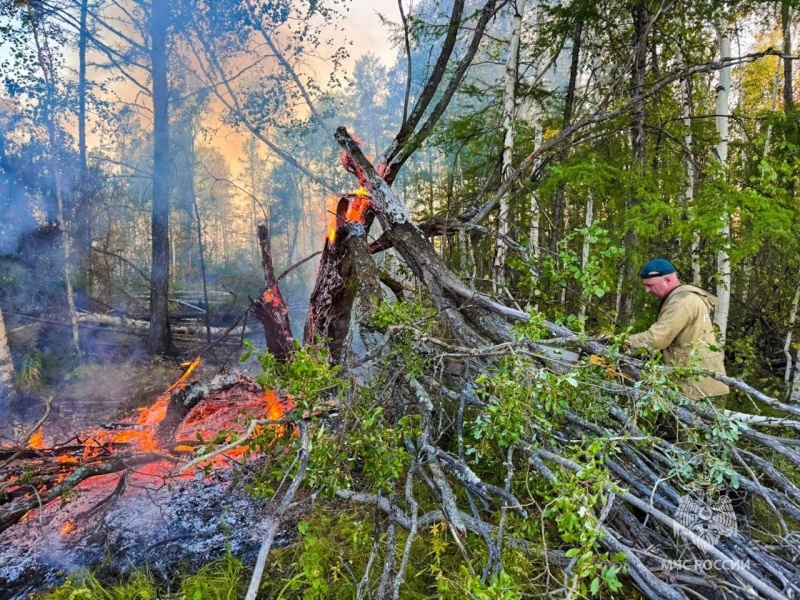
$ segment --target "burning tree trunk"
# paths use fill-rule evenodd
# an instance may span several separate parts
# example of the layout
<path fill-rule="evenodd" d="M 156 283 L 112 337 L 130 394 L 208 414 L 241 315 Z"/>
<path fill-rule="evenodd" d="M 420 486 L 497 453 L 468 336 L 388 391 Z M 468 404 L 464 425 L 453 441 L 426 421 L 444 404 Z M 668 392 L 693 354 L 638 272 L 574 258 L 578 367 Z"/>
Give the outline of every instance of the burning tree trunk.
<path fill-rule="evenodd" d="M 319 338 L 329 346 L 332 362 L 338 362 L 345 339 L 350 329 L 354 304 L 359 297 L 369 305 L 382 296 L 377 270 L 366 243 L 366 232 L 373 219 L 369 197 L 364 190 L 340 197 L 332 214 L 314 289 L 312 293 L 305 327 L 304 340 L 305 344 L 313 344 Z"/>
<path fill-rule="evenodd" d="M 282 296 L 274 271 L 269 231 L 267 225 L 259 225 L 257 229 L 265 281 L 265 289 L 260 298 L 253 302 L 252 310 L 257 319 L 262 323 L 268 348 L 278 361 L 283 362 L 287 361 L 294 350 L 294 344 L 287 306 Z"/>

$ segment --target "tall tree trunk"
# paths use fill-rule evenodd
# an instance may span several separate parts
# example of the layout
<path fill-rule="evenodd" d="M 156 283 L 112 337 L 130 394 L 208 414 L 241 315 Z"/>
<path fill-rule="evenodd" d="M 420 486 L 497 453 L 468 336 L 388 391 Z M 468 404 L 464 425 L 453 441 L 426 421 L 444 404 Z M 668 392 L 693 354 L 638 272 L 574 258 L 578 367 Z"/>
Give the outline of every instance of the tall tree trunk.
<path fill-rule="evenodd" d="M 535 264 L 532 268 L 532 275 L 535 279 L 538 275 L 539 259 L 541 250 L 540 241 L 541 209 L 536 190 L 531 191 L 530 204 L 531 223 L 529 233 L 529 244 L 531 257 Z M 534 99 L 533 110 L 534 145 L 536 150 L 541 147 L 543 140 L 544 106 Z M 539 70 L 546 69 L 549 63 L 549 57 L 547 52 L 542 58 L 539 65 Z M 533 173 L 537 172 L 541 164 L 541 160 L 537 159 L 532 169 Z M 533 21 L 538 21 L 539 9 L 537 4 L 533 17 Z M 542 85 L 546 85 L 547 79 L 543 71 L 540 76 Z"/>
<path fill-rule="evenodd" d="M 169 109 L 166 41 L 170 15 L 170 0 L 162 0 L 151 4 L 150 20 L 153 115 L 153 186 L 151 231 L 152 247 L 150 303 L 150 325 L 147 341 L 147 350 L 153 354 L 163 354 L 169 351 L 172 344 L 168 311 L 170 268 L 169 220 L 170 216 L 169 147 Z"/>
<path fill-rule="evenodd" d="M 783 92 L 784 108 L 788 129 L 787 139 L 795 148 L 800 144 L 800 124 L 797 119 L 793 94 L 793 59 L 789 58 L 792 54 L 792 40 L 791 36 L 792 26 L 792 12 L 790 0 L 782 0 L 781 11 L 783 42 L 784 83 Z M 795 194 L 795 182 L 793 177 L 788 180 L 788 190 L 793 198 Z"/>
<path fill-rule="evenodd" d="M 35 6 L 31 5 L 29 11 L 39 65 L 42 71 L 45 87 L 45 111 L 44 115 L 50 148 L 50 164 L 57 207 L 57 217 L 61 231 L 61 237 L 64 261 L 63 269 L 65 282 L 67 306 L 71 324 L 74 350 L 80 356 L 80 340 L 77 316 L 72 285 L 71 258 L 71 242 L 64 210 L 64 196 L 63 183 L 61 179 L 60 146 L 57 130 L 55 104 L 56 106 L 55 73 L 47 40 L 40 32 L 40 15 L 37 14 Z"/>
<path fill-rule="evenodd" d="M 720 231 L 723 246 L 717 253 L 717 301 L 714 320 L 720 331 L 720 342 L 724 345 L 726 335 L 730 305 L 731 283 L 731 272 L 729 252 L 730 242 L 730 216 L 726 208 L 722 216 L 722 223 Z M 726 170 L 728 153 L 728 145 L 729 111 L 728 104 L 731 81 L 731 68 L 728 64 L 720 69 L 719 81 L 716 96 L 716 127 L 719 137 L 719 141 L 716 147 L 716 155 L 719 162 L 720 170 L 724 174 Z M 725 19 L 721 15 L 718 24 L 718 31 L 720 60 L 730 59 L 731 54 L 730 39 Z"/>
<path fill-rule="evenodd" d="M 800 304 L 800 273 L 793 301 L 787 326 L 787 333 L 784 346 L 784 351 L 787 361 L 784 377 L 787 386 L 791 380 L 792 368 L 792 355 L 791 351 L 794 327 L 796 323 L 798 308 Z"/>
<path fill-rule="evenodd" d="M 790 126 L 794 131 L 797 125 L 794 121 L 794 115 L 795 111 L 793 93 L 793 68 L 792 59 L 788 58 L 792 55 L 792 44 L 791 33 L 792 23 L 791 4 L 790 0 L 783 0 L 781 6 L 781 14 L 783 37 L 783 46 L 782 50 L 785 57 L 783 61 L 784 69 L 784 86 L 783 93 L 785 114 L 790 118 Z"/>
<path fill-rule="evenodd" d="M 684 127 L 684 150 L 686 154 L 686 166 L 687 180 L 684 195 L 687 210 L 691 219 L 694 208 L 695 164 L 693 150 L 692 117 L 691 91 L 689 77 L 683 77 L 680 81 L 680 85 Z M 700 250 L 701 240 L 699 230 L 694 230 L 692 236 L 691 254 L 692 282 L 694 286 L 699 286 L 701 282 L 700 257 Z M 683 57 L 679 55 L 679 61 L 682 67 L 684 63 Z"/>
<path fill-rule="evenodd" d="M 9 347 L 2 311 L 0 308 L 0 408 L 1 408 L 16 397 L 17 392 L 15 384 L 15 373 L 12 358 Z"/>
<path fill-rule="evenodd" d="M 645 101 L 642 95 L 644 91 L 647 62 L 647 31 L 649 20 L 647 5 L 645 0 L 637 0 L 632 8 L 632 17 L 634 25 L 634 37 L 633 41 L 634 53 L 631 68 L 631 93 L 635 100 L 632 107 L 631 142 L 635 163 L 634 168 L 641 169 L 645 166 L 646 144 L 646 120 Z M 621 321 L 628 318 L 632 311 L 632 295 L 625 292 L 625 284 L 633 278 L 633 264 L 629 261 L 625 261 L 621 272 L 623 287 L 619 289 L 621 294 L 619 314 Z M 628 228 L 625 235 L 623 246 L 631 249 L 636 243 L 633 230 Z M 638 203 L 639 199 L 635 196 L 628 199 L 628 208 Z"/>
<path fill-rule="evenodd" d="M 87 164 L 86 119 L 86 101 L 87 89 L 86 66 L 86 56 L 88 36 L 87 24 L 88 0 L 81 0 L 80 13 L 79 51 L 78 90 L 78 138 L 79 160 L 82 181 L 88 171 Z"/>
<path fill-rule="evenodd" d="M 795 363 L 793 380 L 789 397 L 789 402 L 796 404 L 800 404 L 800 347 L 798 347 Z"/>
<path fill-rule="evenodd" d="M 502 183 L 507 182 L 514 172 L 513 159 L 516 110 L 516 90 L 519 68 L 519 52 L 522 23 L 526 0 L 518 0 L 514 5 L 515 11 L 513 29 L 509 44 L 508 55 L 505 68 L 505 83 L 503 107 L 503 119 L 504 141 L 502 160 Z M 504 238 L 509 235 L 509 198 L 507 194 L 501 199 L 497 223 L 498 235 L 496 252 L 493 268 L 493 284 L 496 289 L 505 287 L 505 270 L 507 246 Z"/>
<path fill-rule="evenodd" d="M 579 60 L 583 25 L 580 21 L 574 36 L 571 57 L 570 74 L 565 99 L 563 128 L 567 128 L 571 124 L 573 116 L 575 95 L 578 72 L 580 67 Z M 552 215 L 552 231 L 548 248 L 553 256 L 557 255 L 558 244 L 562 237 L 566 198 L 566 192 L 564 184 L 560 183 L 556 190 Z M 563 162 L 569 154 L 565 151 L 559 154 L 558 161 Z"/>
<path fill-rule="evenodd" d="M 207 285 L 207 278 L 205 260 L 205 251 L 202 230 L 202 225 L 196 196 L 192 192 L 192 199 L 195 216 L 196 232 L 198 243 L 198 250 L 204 300 L 204 318 L 207 335 L 207 342 L 211 343 L 210 308 Z"/>
<path fill-rule="evenodd" d="M 78 83 L 77 93 L 78 97 L 78 131 L 79 173 L 77 191 L 79 198 L 79 212 L 81 223 L 79 232 L 76 236 L 79 250 L 83 265 L 82 270 L 85 274 L 86 293 L 91 296 L 93 284 L 92 259 L 90 249 L 92 238 L 92 212 L 91 208 L 92 194 L 90 190 L 87 157 L 86 124 L 87 90 L 87 59 L 88 31 L 87 26 L 88 0 L 81 0 L 80 11 L 80 27 L 78 48 L 79 54 Z"/>

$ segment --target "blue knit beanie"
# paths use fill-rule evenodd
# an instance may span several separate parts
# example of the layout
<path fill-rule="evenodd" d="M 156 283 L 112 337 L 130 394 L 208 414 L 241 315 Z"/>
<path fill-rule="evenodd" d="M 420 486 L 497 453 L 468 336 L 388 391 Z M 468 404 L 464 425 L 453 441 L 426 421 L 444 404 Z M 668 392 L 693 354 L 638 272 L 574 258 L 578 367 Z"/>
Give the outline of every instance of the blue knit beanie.
<path fill-rule="evenodd" d="M 652 260 L 651 260 L 643 266 L 640 272 L 640 277 L 643 279 L 647 279 L 661 276 L 671 274 L 677 271 L 670 261 L 662 258 L 657 258 Z"/>

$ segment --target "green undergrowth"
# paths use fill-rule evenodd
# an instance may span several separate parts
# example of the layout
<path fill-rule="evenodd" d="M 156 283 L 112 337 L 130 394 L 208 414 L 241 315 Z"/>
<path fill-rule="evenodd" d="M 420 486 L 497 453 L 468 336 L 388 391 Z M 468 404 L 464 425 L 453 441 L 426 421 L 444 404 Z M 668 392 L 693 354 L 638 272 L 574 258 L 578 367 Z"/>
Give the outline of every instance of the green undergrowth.
<path fill-rule="evenodd" d="M 158 599 L 171 600 L 233 600 L 243 597 L 248 582 L 249 576 L 241 562 L 233 556 L 227 555 L 222 558 L 205 565 L 195 573 L 182 577 L 175 587 L 178 591 L 170 591 L 171 586 L 157 580 L 150 572 L 142 570 L 120 581 L 114 582 L 103 582 L 95 574 L 82 573 L 71 576 L 65 583 L 58 587 L 35 597 L 35 600 L 154 600 Z"/>
<path fill-rule="evenodd" d="M 374 595 L 385 559 L 386 523 L 382 518 L 377 520 L 373 510 L 333 502 L 319 504 L 314 514 L 298 525 L 298 542 L 290 547 L 273 550 L 258 597 L 274 599 L 353 599 L 366 570 L 377 539 L 378 545 L 366 586 Z M 445 524 L 437 523 L 420 529 L 411 546 L 407 571 L 400 589 L 400 598 L 413 600 L 439 597 L 487 600 L 517 598 L 525 594 L 540 593 L 544 590 L 541 580 L 544 564 L 536 548 L 512 548 L 504 551 L 504 570 L 481 584 L 481 573 L 487 557 L 484 541 L 478 535 L 470 534 L 461 539 L 459 547 Z M 407 539 L 407 531 L 397 527 L 396 540 L 399 561 Z"/>

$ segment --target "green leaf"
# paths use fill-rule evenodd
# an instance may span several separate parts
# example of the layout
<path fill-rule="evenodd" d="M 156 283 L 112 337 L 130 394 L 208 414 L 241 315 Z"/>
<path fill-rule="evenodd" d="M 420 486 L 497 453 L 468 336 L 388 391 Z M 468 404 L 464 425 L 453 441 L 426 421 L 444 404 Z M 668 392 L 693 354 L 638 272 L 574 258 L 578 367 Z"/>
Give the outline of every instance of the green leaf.
<path fill-rule="evenodd" d="M 590 585 L 590 591 L 593 596 L 597 594 L 600 588 L 601 583 L 599 578 L 595 577 L 592 581 Z"/>

